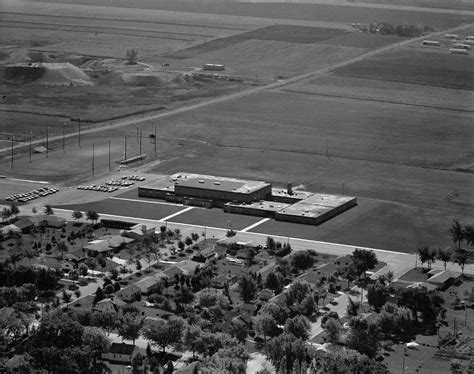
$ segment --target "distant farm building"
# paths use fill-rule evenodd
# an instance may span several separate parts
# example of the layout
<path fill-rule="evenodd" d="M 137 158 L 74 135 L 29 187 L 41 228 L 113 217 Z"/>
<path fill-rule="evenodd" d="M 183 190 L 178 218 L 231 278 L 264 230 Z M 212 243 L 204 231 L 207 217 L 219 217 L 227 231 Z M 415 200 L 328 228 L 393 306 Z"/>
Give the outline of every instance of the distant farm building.
<path fill-rule="evenodd" d="M 221 64 L 204 64 L 203 66 L 203 70 L 224 71 L 222 70 L 225 70 L 225 65 Z"/>
<path fill-rule="evenodd" d="M 463 43 L 454 43 L 452 47 L 456 49 L 465 49 L 467 50 L 471 48 L 471 46 L 467 44 Z"/>
<path fill-rule="evenodd" d="M 452 53 L 451 54 L 468 55 L 468 50 L 460 48 L 452 48 L 448 50 Z"/>
<path fill-rule="evenodd" d="M 436 46 L 436 47 L 440 46 L 440 43 L 438 41 L 424 40 L 423 41 L 423 45 L 428 46 Z"/>
<path fill-rule="evenodd" d="M 445 34 L 444 37 L 445 39 L 458 40 L 460 39 L 460 36 L 457 34 Z"/>

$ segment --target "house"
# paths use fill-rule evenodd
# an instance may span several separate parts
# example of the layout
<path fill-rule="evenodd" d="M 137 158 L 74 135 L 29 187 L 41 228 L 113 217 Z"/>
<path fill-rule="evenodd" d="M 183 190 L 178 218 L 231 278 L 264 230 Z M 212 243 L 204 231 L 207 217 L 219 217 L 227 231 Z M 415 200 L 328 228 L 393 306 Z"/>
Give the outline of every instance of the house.
<path fill-rule="evenodd" d="M 249 241 L 242 237 L 240 233 L 238 233 L 232 237 L 226 237 L 221 239 L 216 242 L 215 251 L 219 256 L 225 255 L 228 248 L 232 245 L 236 246 L 240 249 L 247 249 L 249 248 L 258 249 L 260 244 L 253 241 Z"/>
<path fill-rule="evenodd" d="M 133 284 L 120 290 L 115 294 L 124 301 L 127 302 L 131 302 L 136 300 L 140 297 L 141 293 L 141 291 L 140 287 L 135 284 Z"/>
<path fill-rule="evenodd" d="M 157 228 L 155 225 L 147 224 L 137 224 L 133 226 L 128 230 L 121 230 L 121 235 L 135 240 L 139 240 L 143 238 L 144 236 L 149 235 L 153 235 L 155 232 Z"/>
<path fill-rule="evenodd" d="M 106 298 L 98 302 L 92 309 L 92 311 L 103 313 L 107 313 L 117 314 L 119 310 L 120 306 L 126 305 L 125 304 L 120 298 L 116 298 L 110 297 L 112 298 Z"/>
<path fill-rule="evenodd" d="M 133 357 L 137 354 L 139 350 L 135 345 L 128 344 L 121 342 L 123 343 L 112 343 L 112 344 L 108 353 L 103 353 L 102 358 L 111 362 L 112 363 L 127 364 L 131 364 Z"/>
<path fill-rule="evenodd" d="M 1 230 L 1 234 L 4 236 L 6 236 L 14 234 L 19 234 L 23 231 L 20 228 L 13 224 L 8 224 L 10 225 L 4 226 Z"/>
<path fill-rule="evenodd" d="M 119 235 L 107 235 L 100 237 L 99 240 L 105 240 L 108 244 L 108 246 L 116 252 L 117 252 L 121 249 L 123 249 L 126 245 L 135 241 L 135 239 Z"/>
<path fill-rule="evenodd" d="M 52 215 L 42 215 L 37 217 L 39 217 L 39 222 L 49 227 L 56 228 L 60 228 L 66 225 L 67 221 L 63 218 Z"/>
<path fill-rule="evenodd" d="M 242 314 L 232 318 L 231 322 L 232 324 L 241 328 L 247 330 L 251 329 L 253 324 L 252 321 L 252 320 L 249 315 L 243 314 Z"/>
<path fill-rule="evenodd" d="M 141 294 L 147 295 L 153 292 L 153 288 L 158 284 L 159 280 L 160 279 L 156 277 L 152 275 L 153 276 L 149 276 L 145 277 L 134 284 L 140 289 Z"/>
<path fill-rule="evenodd" d="M 64 255 L 65 259 L 69 260 L 77 264 L 78 263 L 86 259 L 86 250 L 83 248 L 79 248 Z"/>
<path fill-rule="evenodd" d="M 84 247 L 84 250 L 86 250 L 88 256 L 96 257 L 99 253 L 100 254 L 106 255 L 113 249 L 109 247 L 107 240 L 94 240 L 90 242 L 89 242 L 87 246 Z"/>
<path fill-rule="evenodd" d="M 189 275 L 190 274 L 194 274 L 196 270 L 196 268 L 204 268 L 208 265 L 205 264 L 190 260 L 184 260 L 175 264 L 178 268 L 182 270 L 183 274 Z"/>
<path fill-rule="evenodd" d="M 176 266 L 177 265 L 173 265 L 171 266 L 163 271 L 163 272 L 167 277 L 167 278 L 171 280 L 174 279 L 176 274 L 178 274 L 180 277 L 183 273 L 184 274 L 183 270 Z"/>
<path fill-rule="evenodd" d="M 14 225 L 20 229 L 22 233 L 27 233 L 31 232 L 32 228 L 34 227 L 34 223 L 31 220 L 27 219 L 21 219 L 14 223 Z"/>
<path fill-rule="evenodd" d="M 65 260 L 64 259 L 61 263 L 61 270 L 66 273 L 68 273 L 75 268 L 76 268 L 76 264 L 71 261 Z"/>
<path fill-rule="evenodd" d="M 205 263 L 203 262 L 209 261 L 215 258 L 216 254 L 215 248 L 212 246 L 208 246 L 200 251 L 192 257 L 192 260 L 198 262 Z"/>
<path fill-rule="evenodd" d="M 447 288 L 457 282 L 461 276 L 460 274 L 455 273 L 448 271 L 442 271 L 433 275 L 429 278 L 428 278 L 426 282 L 437 287 L 438 289 L 442 289 Z"/>

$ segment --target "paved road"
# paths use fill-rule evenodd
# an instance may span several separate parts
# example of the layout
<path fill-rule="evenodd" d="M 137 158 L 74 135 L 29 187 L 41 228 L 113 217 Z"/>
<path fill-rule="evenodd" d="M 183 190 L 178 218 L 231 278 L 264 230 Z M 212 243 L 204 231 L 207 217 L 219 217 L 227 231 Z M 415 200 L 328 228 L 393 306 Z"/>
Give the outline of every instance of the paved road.
<path fill-rule="evenodd" d="M 295 83 L 327 74 L 334 70 L 374 56 L 411 43 L 415 41 L 422 40 L 426 38 L 433 38 L 448 32 L 457 32 L 463 29 L 469 28 L 473 24 L 469 24 L 438 32 L 412 39 L 408 39 L 402 42 L 392 44 L 370 51 L 359 56 L 330 66 L 266 85 L 253 88 L 228 95 L 212 99 L 199 103 L 176 109 L 166 112 L 149 113 L 141 114 L 103 122 L 88 130 L 81 131 L 82 135 L 97 133 L 101 131 L 114 129 L 134 124 L 137 124 L 156 119 L 161 119 L 220 103 L 235 100 L 244 97 L 266 90 L 275 89 Z M 61 141 L 63 135 L 60 135 L 49 138 L 49 142 Z M 10 152 L 11 148 L 9 146 L 0 150 L 0 154 Z M 40 145 L 44 141 L 41 139 L 32 142 L 32 146 Z M 27 148 L 29 145 L 20 144 L 13 147 L 16 148 Z M 74 138 L 78 134 L 67 134 L 65 138 Z"/>

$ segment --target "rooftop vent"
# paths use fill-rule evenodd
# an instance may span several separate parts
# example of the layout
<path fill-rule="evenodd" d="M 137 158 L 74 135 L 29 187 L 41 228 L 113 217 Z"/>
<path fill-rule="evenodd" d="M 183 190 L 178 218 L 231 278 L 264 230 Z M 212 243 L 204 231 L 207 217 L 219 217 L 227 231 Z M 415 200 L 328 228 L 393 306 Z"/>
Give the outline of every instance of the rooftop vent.
<path fill-rule="evenodd" d="M 198 183 L 202 183 L 200 184 L 204 183 L 204 180 L 199 180 Z"/>
<path fill-rule="evenodd" d="M 215 181 L 214 183 L 215 185 L 219 185 L 222 184 L 218 181 Z"/>

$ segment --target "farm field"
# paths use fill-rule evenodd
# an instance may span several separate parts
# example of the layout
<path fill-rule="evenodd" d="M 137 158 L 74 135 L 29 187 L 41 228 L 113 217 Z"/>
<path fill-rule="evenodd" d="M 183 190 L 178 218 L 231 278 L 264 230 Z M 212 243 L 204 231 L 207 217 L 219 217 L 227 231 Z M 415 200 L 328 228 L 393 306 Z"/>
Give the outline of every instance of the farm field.
<path fill-rule="evenodd" d="M 350 77 L 376 79 L 450 88 L 470 90 L 474 90 L 474 60 L 473 56 L 451 55 L 448 50 L 430 51 L 411 48 L 407 48 L 378 55 L 372 58 L 364 60 L 336 70 L 335 74 L 345 77 Z"/>
<path fill-rule="evenodd" d="M 473 16 L 456 14 L 436 13 L 425 11 L 420 11 L 379 8 L 370 8 L 369 12 L 366 7 L 341 6 L 328 4 L 263 3 L 207 1 L 209 2 L 197 1 L 190 2 L 167 0 L 140 0 L 132 3 L 126 0 L 114 0 L 113 5 L 117 7 L 169 10 L 173 11 L 244 16 L 280 18 L 302 20 L 322 21 L 349 24 L 353 22 L 367 23 L 384 21 L 401 24 L 425 24 L 439 29 L 452 27 L 461 23 L 472 22 Z M 101 6 L 111 5 L 109 0 L 82 0 L 78 1 L 68 0 L 49 0 L 48 3 L 65 3 Z"/>
<path fill-rule="evenodd" d="M 262 28 L 230 37 L 216 39 L 190 48 L 186 48 L 166 56 L 173 66 L 177 66 L 184 70 L 210 62 L 226 64 L 226 74 L 235 74 L 241 76 L 260 78 L 291 77 L 299 74 L 326 67 L 335 63 L 351 59 L 373 49 L 400 41 L 400 37 L 375 35 L 338 29 L 290 25 L 276 25 Z M 153 62 L 157 61 L 157 57 L 145 60 Z"/>
<path fill-rule="evenodd" d="M 344 76 L 332 75 L 304 82 L 297 83 L 283 88 L 283 91 L 290 92 L 347 98 L 362 100 L 376 101 L 437 108 L 441 108 L 465 111 L 473 111 L 473 92 L 466 90 L 459 90 L 429 86 L 425 86 L 408 83 L 371 79 L 346 77 Z"/>

